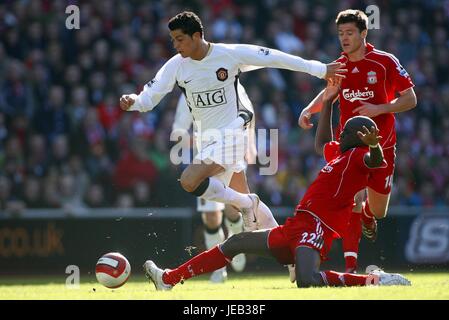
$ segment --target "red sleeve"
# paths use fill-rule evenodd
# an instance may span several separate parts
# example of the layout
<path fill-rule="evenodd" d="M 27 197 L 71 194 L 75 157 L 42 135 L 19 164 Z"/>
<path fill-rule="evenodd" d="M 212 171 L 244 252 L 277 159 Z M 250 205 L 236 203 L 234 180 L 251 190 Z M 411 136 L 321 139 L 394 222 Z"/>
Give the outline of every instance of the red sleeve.
<path fill-rule="evenodd" d="M 331 141 L 327 143 L 326 143 L 323 148 L 323 155 L 326 161 L 329 162 L 336 158 L 337 157 L 341 154 L 339 142 L 335 141 Z"/>
<path fill-rule="evenodd" d="M 388 73 L 387 77 L 391 82 L 395 92 L 401 92 L 407 89 L 414 87 L 414 84 L 410 76 L 403 66 L 402 66 L 397 58 L 393 55 L 389 53 L 388 58 L 389 62 L 388 63 L 387 73 Z"/>
<path fill-rule="evenodd" d="M 367 148 L 356 147 L 355 150 L 353 158 L 359 168 L 361 168 L 362 171 L 367 172 L 371 169 L 366 165 L 366 164 L 364 159 L 366 154 L 369 152 Z"/>

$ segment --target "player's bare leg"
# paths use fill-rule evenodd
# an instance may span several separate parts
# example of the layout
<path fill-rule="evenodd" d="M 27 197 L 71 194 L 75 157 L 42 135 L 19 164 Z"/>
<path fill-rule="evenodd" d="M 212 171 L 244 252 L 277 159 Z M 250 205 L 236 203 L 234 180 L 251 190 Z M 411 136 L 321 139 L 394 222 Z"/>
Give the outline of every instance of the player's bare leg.
<path fill-rule="evenodd" d="M 215 163 L 204 163 L 199 164 L 191 164 L 182 172 L 180 180 L 181 185 L 184 190 L 191 193 L 195 191 L 198 187 L 206 178 L 214 176 L 224 172 L 225 169 L 220 165 Z"/>
<path fill-rule="evenodd" d="M 370 204 L 370 208 L 376 219 L 381 219 L 386 217 L 391 193 L 385 194 L 380 193 L 376 191 L 369 187 L 367 189 L 368 196 L 368 200 Z"/>
<path fill-rule="evenodd" d="M 362 230 L 364 235 L 370 240 L 375 242 L 377 235 L 377 224 L 376 219 L 380 219 L 386 216 L 391 193 L 385 194 L 380 193 L 373 190 L 372 188 L 368 187 L 367 192 L 368 196 L 363 208 L 362 217 Z"/>
<path fill-rule="evenodd" d="M 295 262 L 296 274 L 296 281 L 297 287 L 301 288 L 313 286 L 324 286 L 325 284 L 321 276 L 319 271 L 320 263 L 320 257 L 319 252 L 314 249 L 307 247 L 297 247 L 296 250 Z"/>
<path fill-rule="evenodd" d="M 233 257 L 241 253 L 252 254 L 268 257 L 272 257 L 270 250 L 267 245 L 267 241 L 269 233 L 269 230 L 255 230 L 257 231 L 244 232 L 234 235 L 226 240 L 220 247 L 224 255 L 228 257 Z"/>
<path fill-rule="evenodd" d="M 242 213 L 245 227 L 248 230 L 255 230 L 260 228 L 259 219 L 263 221 L 267 220 L 266 216 L 271 213 L 266 205 L 262 202 L 256 194 L 246 194 L 238 192 L 231 188 L 226 186 L 219 178 L 215 177 L 220 174 L 226 173 L 223 167 L 215 163 L 207 164 L 204 162 L 200 164 L 190 164 L 182 173 L 180 181 L 183 188 L 194 195 L 207 200 L 219 202 L 232 205 L 240 209 Z"/>
<path fill-rule="evenodd" d="M 230 187 L 239 192 L 248 194 L 250 193 L 250 189 L 247 182 L 246 175 L 244 171 L 240 171 L 242 172 L 234 173 L 233 175 L 230 182 Z"/>
<path fill-rule="evenodd" d="M 248 195 L 240 193 L 230 188 L 225 186 L 223 182 L 213 176 L 219 175 L 226 170 L 220 165 L 215 163 L 206 163 L 204 162 L 200 164 L 190 164 L 183 172 L 180 179 L 180 183 L 184 190 L 204 199 L 212 201 L 215 201 L 233 205 L 239 208 L 251 208 L 253 205 L 253 200 Z"/>

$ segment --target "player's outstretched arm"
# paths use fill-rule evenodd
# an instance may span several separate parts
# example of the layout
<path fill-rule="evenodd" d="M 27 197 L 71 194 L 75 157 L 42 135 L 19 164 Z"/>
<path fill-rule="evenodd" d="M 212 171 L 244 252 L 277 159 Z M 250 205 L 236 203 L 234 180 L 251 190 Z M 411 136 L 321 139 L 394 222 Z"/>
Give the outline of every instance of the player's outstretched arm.
<path fill-rule="evenodd" d="M 298 119 L 298 125 L 305 130 L 310 129 L 313 127 L 313 122 L 312 124 L 310 120 L 312 115 L 321 111 L 323 106 L 323 100 L 324 88 L 301 112 L 301 113 Z"/>
<path fill-rule="evenodd" d="M 125 111 L 137 111 L 144 112 L 151 111 L 167 93 L 171 92 L 176 82 L 176 76 L 180 60 L 179 55 L 176 55 L 164 64 L 153 79 L 144 85 L 143 89 L 138 95 L 134 94 L 124 94 L 120 99 L 120 108 Z"/>
<path fill-rule="evenodd" d="M 370 152 L 365 155 L 364 160 L 367 166 L 371 168 L 376 168 L 382 166 L 384 162 L 383 150 L 379 143 L 380 139 L 382 138 L 379 134 L 379 130 L 374 125 L 369 129 L 363 126 L 362 131 L 358 131 L 357 134 L 363 143 L 369 146 Z"/>
<path fill-rule="evenodd" d="M 244 44 L 237 44 L 233 45 L 229 44 L 226 46 L 229 51 L 229 57 L 236 60 L 240 64 L 240 68 L 244 68 L 247 66 L 254 66 L 278 68 L 307 73 L 322 79 L 326 79 L 338 77 L 345 77 L 344 75 L 347 71 L 344 64 L 337 62 L 327 64 L 314 60 L 307 60 L 295 55 L 288 54 L 279 50 L 252 45 Z"/>
<path fill-rule="evenodd" d="M 323 148 L 325 144 L 333 140 L 332 129 L 332 110 L 333 102 L 335 98 L 338 94 L 340 88 L 341 80 L 336 80 L 330 79 L 326 88 L 322 93 L 322 109 L 321 111 L 315 138 L 315 150 L 319 155 L 323 155 Z"/>
<path fill-rule="evenodd" d="M 331 121 L 332 115 L 332 101 L 323 101 L 323 108 L 320 114 L 318 125 L 315 138 L 315 150 L 319 155 L 323 155 L 323 149 L 325 144 L 333 140 Z"/>
<path fill-rule="evenodd" d="M 321 112 L 321 111 L 323 107 L 323 97 L 325 89 L 323 89 L 302 111 L 298 119 L 298 125 L 303 129 L 307 130 L 312 128 L 313 127 L 313 123 L 311 123 L 310 119 L 313 114 Z M 333 102 L 334 102 L 338 99 L 338 95 L 334 98 Z M 342 81 L 337 79 L 336 81 L 340 82 Z"/>

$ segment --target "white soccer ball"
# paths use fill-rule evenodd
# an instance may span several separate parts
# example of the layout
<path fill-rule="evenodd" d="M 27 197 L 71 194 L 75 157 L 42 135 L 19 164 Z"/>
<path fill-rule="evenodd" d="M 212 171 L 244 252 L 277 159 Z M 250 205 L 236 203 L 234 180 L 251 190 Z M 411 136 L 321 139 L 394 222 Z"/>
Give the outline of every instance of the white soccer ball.
<path fill-rule="evenodd" d="M 131 273 L 131 268 L 129 262 L 122 254 L 115 252 L 104 254 L 99 260 L 96 265 L 96 277 L 99 283 L 103 285 L 108 288 L 117 288 L 125 284 L 129 277 Z"/>

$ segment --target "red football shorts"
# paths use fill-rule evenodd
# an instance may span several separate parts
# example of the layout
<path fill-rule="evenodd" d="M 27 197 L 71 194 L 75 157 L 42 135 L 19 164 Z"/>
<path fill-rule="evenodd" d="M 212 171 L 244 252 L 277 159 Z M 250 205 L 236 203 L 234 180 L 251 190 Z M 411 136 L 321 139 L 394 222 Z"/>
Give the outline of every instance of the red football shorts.
<path fill-rule="evenodd" d="M 387 162 L 387 166 L 384 168 L 379 168 L 371 170 L 370 175 L 368 179 L 368 187 L 379 193 L 387 195 L 391 192 L 392 182 L 394 172 L 395 164 L 395 147 L 391 147 L 383 151 L 385 161 Z"/>
<path fill-rule="evenodd" d="M 287 218 L 286 223 L 274 228 L 270 231 L 268 238 L 268 246 L 273 256 L 283 265 L 295 263 L 295 254 L 297 246 L 303 246 L 318 250 L 322 261 L 326 260 L 333 241 L 337 236 L 334 232 L 321 223 L 321 221 L 306 211 L 297 211 L 296 216 Z"/>

